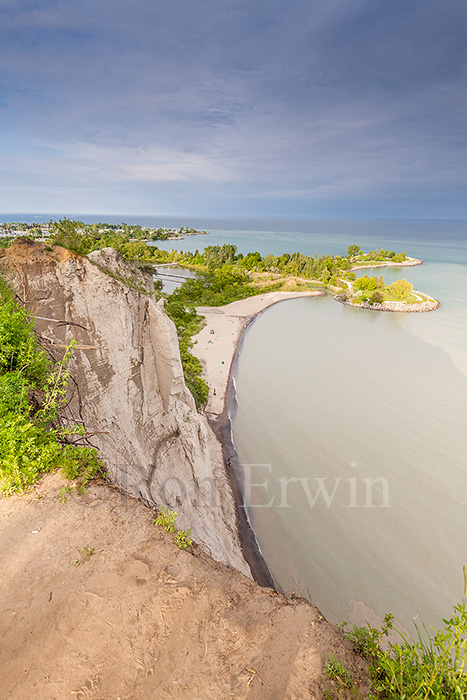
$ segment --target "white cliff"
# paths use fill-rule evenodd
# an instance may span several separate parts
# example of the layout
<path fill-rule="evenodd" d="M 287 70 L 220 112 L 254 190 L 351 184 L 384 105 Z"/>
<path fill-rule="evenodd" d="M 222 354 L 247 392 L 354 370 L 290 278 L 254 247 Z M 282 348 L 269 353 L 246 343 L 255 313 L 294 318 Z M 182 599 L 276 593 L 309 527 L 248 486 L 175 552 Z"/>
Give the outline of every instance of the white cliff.
<path fill-rule="evenodd" d="M 35 317 L 36 328 L 48 349 L 57 359 L 73 337 L 77 344 L 70 367 L 72 379 L 69 410 L 74 418 L 84 423 L 90 442 L 98 448 L 111 480 L 124 491 L 152 505 L 166 505 L 179 513 L 178 523 L 181 528 L 191 527 L 194 539 L 216 559 L 249 574 L 238 540 L 234 500 L 224 469 L 221 448 L 205 418 L 196 411 L 194 401 L 184 382 L 175 326 L 163 310 L 163 302 L 154 301 L 152 278 L 127 262 L 111 248 L 96 252 L 85 258 L 62 248 L 38 244 L 19 243 L 0 253 L 0 265 L 20 298 Z"/>

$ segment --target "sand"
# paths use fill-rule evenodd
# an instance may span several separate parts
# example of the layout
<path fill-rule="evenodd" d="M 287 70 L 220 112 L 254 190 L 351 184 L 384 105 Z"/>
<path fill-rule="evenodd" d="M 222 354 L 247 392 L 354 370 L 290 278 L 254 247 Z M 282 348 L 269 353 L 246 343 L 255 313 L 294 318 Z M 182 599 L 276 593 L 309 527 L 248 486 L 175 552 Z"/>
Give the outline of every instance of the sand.
<path fill-rule="evenodd" d="M 240 339 L 245 329 L 253 318 L 272 305 L 289 299 L 323 295 L 323 291 L 312 291 L 308 292 L 274 292 L 247 298 L 221 307 L 198 307 L 197 312 L 206 318 L 206 324 L 199 334 L 193 337 L 194 343 L 193 354 L 199 358 L 203 365 L 203 377 L 207 382 L 210 388 L 209 396 L 205 409 L 206 413 L 213 416 L 220 416 L 224 409 L 225 400 L 232 362 Z"/>
<path fill-rule="evenodd" d="M 60 499 L 60 488 L 67 484 L 57 475 L 46 476 L 29 495 L 0 499 L 0 666 L 2 670 L 0 697 L 14 700 L 165 700 L 178 698 L 189 700 L 304 700 L 323 697 L 324 686 L 334 684 L 322 674 L 330 653 L 337 654 L 353 675 L 358 686 L 365 673 L 363 661 L 354 655 L 341 633 L 323 619 L 318 610 L 302 599 L 290 599 L 259 586 L 245 576 L 213 560 L 196 545 L 192 551 L 180 551 L 166 532 L 153 525 L 154 513 L 140 502 L 103 483 L 93 484 L 83 496 L 73 493 Z M 351 693 L 333 686 L 340 698 L 351 698 Z M 360 685 L 361 697 L 366 697 L 366 685 Z"/>

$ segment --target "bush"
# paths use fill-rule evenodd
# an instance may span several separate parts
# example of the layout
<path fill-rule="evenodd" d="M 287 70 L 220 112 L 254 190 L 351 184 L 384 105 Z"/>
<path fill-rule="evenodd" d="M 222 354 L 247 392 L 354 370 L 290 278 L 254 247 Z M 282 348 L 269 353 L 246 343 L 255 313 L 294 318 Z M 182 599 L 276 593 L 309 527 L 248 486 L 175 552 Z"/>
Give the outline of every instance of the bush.
<path fill-rule="evenodd" d="M 328 661 L 325 666 L 325 672 L 329 678 L 335 681 L 345 688 L 350 688 L 352 685 L 352 679 L 351 675 L 342 662 L 333 654 L 331 654 Z"/>
<path fill-rule="evenodd" d="M 191 529 L 183 530 L 177 530 L 177 520 L 178 514 L 174 511 L 172 511 L 164 507 L 160 507 L 158 516 L 153 522 L 155 525 L 163 527 L 168 533 L 174 533 L 173 542 L 181 549 L 185 550 L 192 545 L 191 534 Z"/>
<path fill-rule="evenodd" d="M 191 528 L 186 530 L 180 530 L 175 533 L 173 540 L 174 542 L 180 549 L 185 550 L 192 545 L 191 534 Z"/>
<path fill-rule="evenodd" d="M 361 290 L 372 291 L 378 289 L 384 288 L 384 280 L 382 276 L 378 277 L 369 277 L 368 275 L 364 275 L 364 276 L 355 280 L 354 285 L 355 290 Z"/>
<path fill-rule="evenodd" d="M 163 527 L 167 531 L 171 533 L 177 532 L 176 519 L 177 521 L 177 514 L 175 511 L 171 511 L 167 508 L 161 507 L 158 514 L 157 518 L 153 521 L 155 525 Z"/>
<path fill-rule="evenodd" d="M 39 346 L 34 332 L 33 319 L 16 301 L 6 282 L 0 277 L 0 491 L 7 493 L 20 493 L 35 482 L 42 474 L 60 467 L 68 478 L 80 478 L 83 484 L 98 474 L 102 467 L 96 452 L 89 448 L 68 443 L 84 433 L 82 428 L 61 429 L 57 425 L 59 412 L 64 403 L 68 378 L 68 373 L 65 366 L 72 350 L 67 350 L 62 361 L 54 365 Z"/>

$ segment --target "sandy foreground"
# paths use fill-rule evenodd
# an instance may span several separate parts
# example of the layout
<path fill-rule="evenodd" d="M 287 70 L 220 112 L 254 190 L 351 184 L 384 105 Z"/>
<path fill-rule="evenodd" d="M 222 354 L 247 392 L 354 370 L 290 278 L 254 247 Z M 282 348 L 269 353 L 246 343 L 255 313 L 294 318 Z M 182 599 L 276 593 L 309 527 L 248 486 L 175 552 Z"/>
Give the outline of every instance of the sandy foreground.
<path fill-rule="evenodd" d="M 270 306 L 282 301 L 295 298 L 311 296 L 320 296 L 324 293 L 318 290 L 308 292 L 274 292 L 256 296 L 234 302 L 221 307 L 198 307 L 197 312 L 206 318 L 206 324 L 199 334 L 193 337 L 195 344 L 192 352 L 203 364 L 203 377 L 207 382 L 210 388 L 209 397 L 205 409 L 208 414 L 219 415 L 223 412 L 231 365 L 241 336 L 246 327 L 254 317 Z"/>
<path fill-rule="evenodd" d="M 0 500 L 0 637 L 1 699 L 17 700 L 165 700 L 175 698 L 190 700 L 298 700 L 323 697 L 323 689 L 329 682 L 322 669 L 332 652 L 348 667 L 358 685 L 364 671 L 363 661 L 354 655 L 341 633 L 324 620 L 318 610 L 302 599 L 288 599 L 213 560 L 196 545 L 192 551 L 180 551 L 169 534 L 152 524 L 154 513 L 140 502 L 103 483 L 91 486 L 84 495 L 59 493 L 66 483 L 58 475 L 46 476 L 30 494 Z"/>

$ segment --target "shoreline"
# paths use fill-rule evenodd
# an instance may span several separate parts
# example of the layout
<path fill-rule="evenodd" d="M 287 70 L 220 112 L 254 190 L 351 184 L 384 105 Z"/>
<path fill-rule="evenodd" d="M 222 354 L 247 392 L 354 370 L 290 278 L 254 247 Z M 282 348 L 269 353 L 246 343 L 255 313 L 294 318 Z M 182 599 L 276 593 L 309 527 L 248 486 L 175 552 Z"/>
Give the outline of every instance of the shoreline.
<path fill-rule="evenodd" d="M 210 388 L 209 396 L 204 410 L 206 414 L 216 417 L 220 416 L 224 412 L 226 396 L 233 362 L 239 342 L 246 328 L 258 315 L 271 306 L 286 300 L 304 297 L 322 296 L 327 293 L 318 289 L 305 292 L 272 292 L 250 297 L 219 307 L 196 307 L 197 313 L 205 317 L 206 323 L 199 333 L 193 336 L 194 345 L 192 352 L 201 362 L 203 366 L 202 378 L 207 382 Z"/>
<path fill-rule="evenodd" d="M 401 301 L 386 301 L 379 303 L 370 304 L 368 301 L 360 302 L 351 299 L 347 299 L 345 292 L 339 293 L 334 296 L 334 300 L 345 305 L 368 310 L 401 313 L 420 313 L 432 311 L 437 309 L 442 305 L 435 297 L 430 297 L 424 293 L 414 289 L 412 293 L 425 299 L 419 303 L 408 303 Z M 351 267 L 351 271 L 387 267 L 400 268 L 417 266 L 423 264 L 423 260 L 408 257 L 404 262 L 381 262 L 369 265 L 358 265 Z"/>
<path fill-rule="evenodd" d="M 402 262 L 375 262 L 372 264 L 363 264 L 352 266 L 349 271 L 354 271 L 364 269 L 368 269 L 386 267 L 411 267 L 423 264 L 423 260 L 418 259 L 414 258 L 408 258 Z"/>
<path fill-rule="evenodd" d="M 254 580 L 260 585 L 281 592 L 274 580 L 262 554 L 247 514 L 240 485 L 240 463 L 233 443 L 230 416 L 235 401 L 233 382 L 233 372 L 240 352 L 245 330 L 261 313 L 271 306 L 284 301 L 295 298 L 321 296 L 326 295 L 321 290 L 308 292 L 274 292 L 247 298 L 222 307 L 198 307 L 197 311 L 206 317 L 206 326 L 192 339 L 196 341 L 192 352 L 203 364 L 203 377 L 210 386 L 210 394 L 205 410 L 206 417 L 222 450 L 225 472 L 232 490 L 236 514 L 238 534 L 241 548 Z M 229 335 L 222 336 L 222 330 L 228 331 Z M 219 363 L 220 355 L 226 358 Z M 215 340 L 210 341 L 215 335 Z"/>
<path fill-rule="evenodd" d="M 369 301 L 361 302 L 355 302 L 343 298 L 346 294 L 337 294 L 333 299 L 345 305 L 368 310 L 398 313 L 426 313 L 440 308 L 441 304 L 437 299 L 428 300 L 418 303 L 409 304 L 402 301 L 387 301 L 380 303 L 369 304 Z M 419 291 L 414 293 L 422 294 Z"/>

